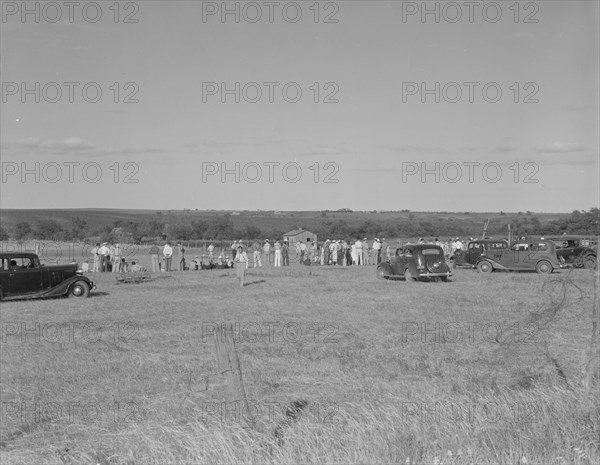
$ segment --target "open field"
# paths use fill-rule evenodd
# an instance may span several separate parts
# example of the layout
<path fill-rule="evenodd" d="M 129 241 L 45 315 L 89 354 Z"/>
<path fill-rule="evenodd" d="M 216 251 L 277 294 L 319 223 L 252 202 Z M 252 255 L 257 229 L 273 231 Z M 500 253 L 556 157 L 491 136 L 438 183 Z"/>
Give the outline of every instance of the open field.
<path fill-rule="evenodd" d="M 244 289 L 238 287 L 234 270 L 160 273 L 152 283 L 117 285 L 113 274 L 89 274 L 99 289 L 87 300 L 67 299 L 2 303 L 2 421 L 0 459 L 2 464 L 60 464 L 305 463 L 518 464 L 525 457 L 528 464 L 590 464 L 599 462 L 600 407 L 598 397 L 582 388 L 582 352 L 590 342 L 594 273 L 586 269 L 545 276 L 534 274 L 482 274 L 458 269 L 451 283 L 406 283 L 375 280 L 374 267 L 292 267 L 250 269 Z M 217 369 L 212 331 L 221 322 L 232 322 L 252 414 L 244 414 L 227 402 L 224 377 Z M 282 428 L 284 439 L 280 444 L 272 432 L 285 418 L 281 409 L 294 400 L 309 401 L 301 419 Z M 566 290 L 566 302 L 548 327 L 545 318 L 535 321 L 531 313 L 552 307 Z M 248 427 L 246 417 L 256 417 L 256 429 Z"/>

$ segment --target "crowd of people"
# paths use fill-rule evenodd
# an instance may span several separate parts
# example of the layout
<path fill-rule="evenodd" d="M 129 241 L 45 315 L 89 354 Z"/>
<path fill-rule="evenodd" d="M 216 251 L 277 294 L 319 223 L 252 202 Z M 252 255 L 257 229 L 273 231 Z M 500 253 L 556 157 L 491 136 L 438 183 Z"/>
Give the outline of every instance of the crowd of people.
<path fill-rule="evenodd" d="M 156 243 L 152 244 L 149 251 L 152 272 L 220 269 L 233 268 L 242 260 L 245 268 L 276 267 L 286 267 L 290 265 L 290 244 L 286 238 L 282 241 L 266 239 L 247 243 L 241 240 L 233 242 L 230 247 L 223 247 L 218 252 L 212 242 L 201 256 L 196 255 L 188 261 L 185 247 L 179 242 L 173 247 L 172 242 L 167 242 L 161 247 Z M 361 266 L 376 265 L 383 261 L 390 260 L 397 248 L 404 244 L 398 241 L 388 241 L 384 238 L 374 238 L 371 242 L 367 238 L 349 240 L 327 240 L 320 244 L 315 241 L 296 241 L 293 246 L 294 254 L 293 259 L 303 265 Z M 148 271 L 133 260 L 130 264 L 123 257 L 122 249 L 119 243 L 112 244 L 99 242 L 91 251 L 92 259 L 91 269 L 88 259 L 83 263 L 83 271 L 98 272 L 133 272 Z M 417 243 L 431 243 L 441 246 L 445 255 L 449 259 L 459 250 L 464 249 L 464 243 L 457 237 L 442 242 L 437 238 L 429 240 L 420 237 Z M 241 252 L 242 258 L 236 259 Z"/>

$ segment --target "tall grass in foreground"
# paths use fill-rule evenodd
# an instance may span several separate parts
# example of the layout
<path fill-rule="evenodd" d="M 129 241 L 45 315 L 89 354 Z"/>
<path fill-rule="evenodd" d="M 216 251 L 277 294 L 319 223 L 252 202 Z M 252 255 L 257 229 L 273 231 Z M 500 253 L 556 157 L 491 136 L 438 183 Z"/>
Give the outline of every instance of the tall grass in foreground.
<path fill-rule="evenodd" d="M 291 267 L 287 270 L 250 270 L 250 286 L 237 290 L 232 272 L 180 273 L 142 285 L 116 286 L 114 277 L 94 276 L 102 293 L 86 301 L 60 300 L 1 304 L 2 322 L 93 321 L 109 329 L 117 321 L 134 321 L 139 327 L 136 344 L 113 340 L 110 330 L 100 342 L 91 344 L 78 338 L 53 344 L 7 337 L 0 354 L 3 408 L 7 402 L 96 402 L 106 408 L 116 402 L 135 404 L 135 415 L 116 419 L 110 412 L 93 421 L 63 416 L 56 421 L 16 421 L 3 410 L 1 464 L 286 464 L 309 463 L 352 464 L 511 464 L 590 465 L 600 463 L 600 404 L 596 391 L 588 392 L 581 384 L 580 352 L 589 342 L 592 275 L 583 270 L 575 276 L 585 295 L 569 291 L 566 305 L 550 324 L 530 330 L 531 313 L 547 303 L 547 297 L 540 294 L 548 277 L 525 274 L 482 275 L 459 269 L 452 283 L 397 283 L 375 281 L 373 267 L 341 269 Z M 250 403 L 287 402 L 304 398 L 310 403 L 298 421 L 285 423 L 282 442 L 273 433 L 286 417 L 280 409 L 259 415 L 256 429 L 248 428 L 242 416 L 206 411 L 224 400 L 223 376 L 217 370 L 212 339 L 202 342 L 202 326 L 206 322 L 231 321 L 247 322 L 292 321 L 307 329 L 316 322 L 337 324 L 334 344 L 315 340 L 311 331 L 294 343 L 277 338 L 237 344 Z M 443 333 L 402 337 L 406 324 L 415 322 L 434 329 L 436 323 L 494 322 L 506 331 L 496 342 L 477 333 L 473 340 L 449 341 Z M 527 330 L 514 338 L 514 326 Z"/>

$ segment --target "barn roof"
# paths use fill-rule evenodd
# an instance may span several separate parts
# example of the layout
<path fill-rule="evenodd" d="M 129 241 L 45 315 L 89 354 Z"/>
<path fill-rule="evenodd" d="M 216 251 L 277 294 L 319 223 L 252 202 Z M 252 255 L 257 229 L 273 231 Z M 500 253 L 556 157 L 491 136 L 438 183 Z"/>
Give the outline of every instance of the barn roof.
<path fill-rule="evenodd" d="M 315 234 L 305 229 L 296 229 L 284 234 L 284 236 L 294 236 L 304 233 Z"/>

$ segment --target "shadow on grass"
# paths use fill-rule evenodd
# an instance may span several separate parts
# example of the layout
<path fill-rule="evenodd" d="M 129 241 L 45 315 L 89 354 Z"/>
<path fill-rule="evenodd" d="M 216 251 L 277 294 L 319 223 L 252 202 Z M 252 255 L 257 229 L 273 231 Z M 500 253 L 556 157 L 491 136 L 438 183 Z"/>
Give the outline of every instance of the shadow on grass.
<path fill-rule="evenodd" d="M 260 280 L 257 280 L 245 283 L 244 286 L 245 287 L 257 284 L 265 283 L 268 282 L 264 279 Z"/>
<path fill-rule="evenodd" d="M 110 295 L 110 293 L 102 291 L 93 291 L 91 292 L 90 293 L 89 298 L 93 298 L 97 297 L 106 296 Z"/>

